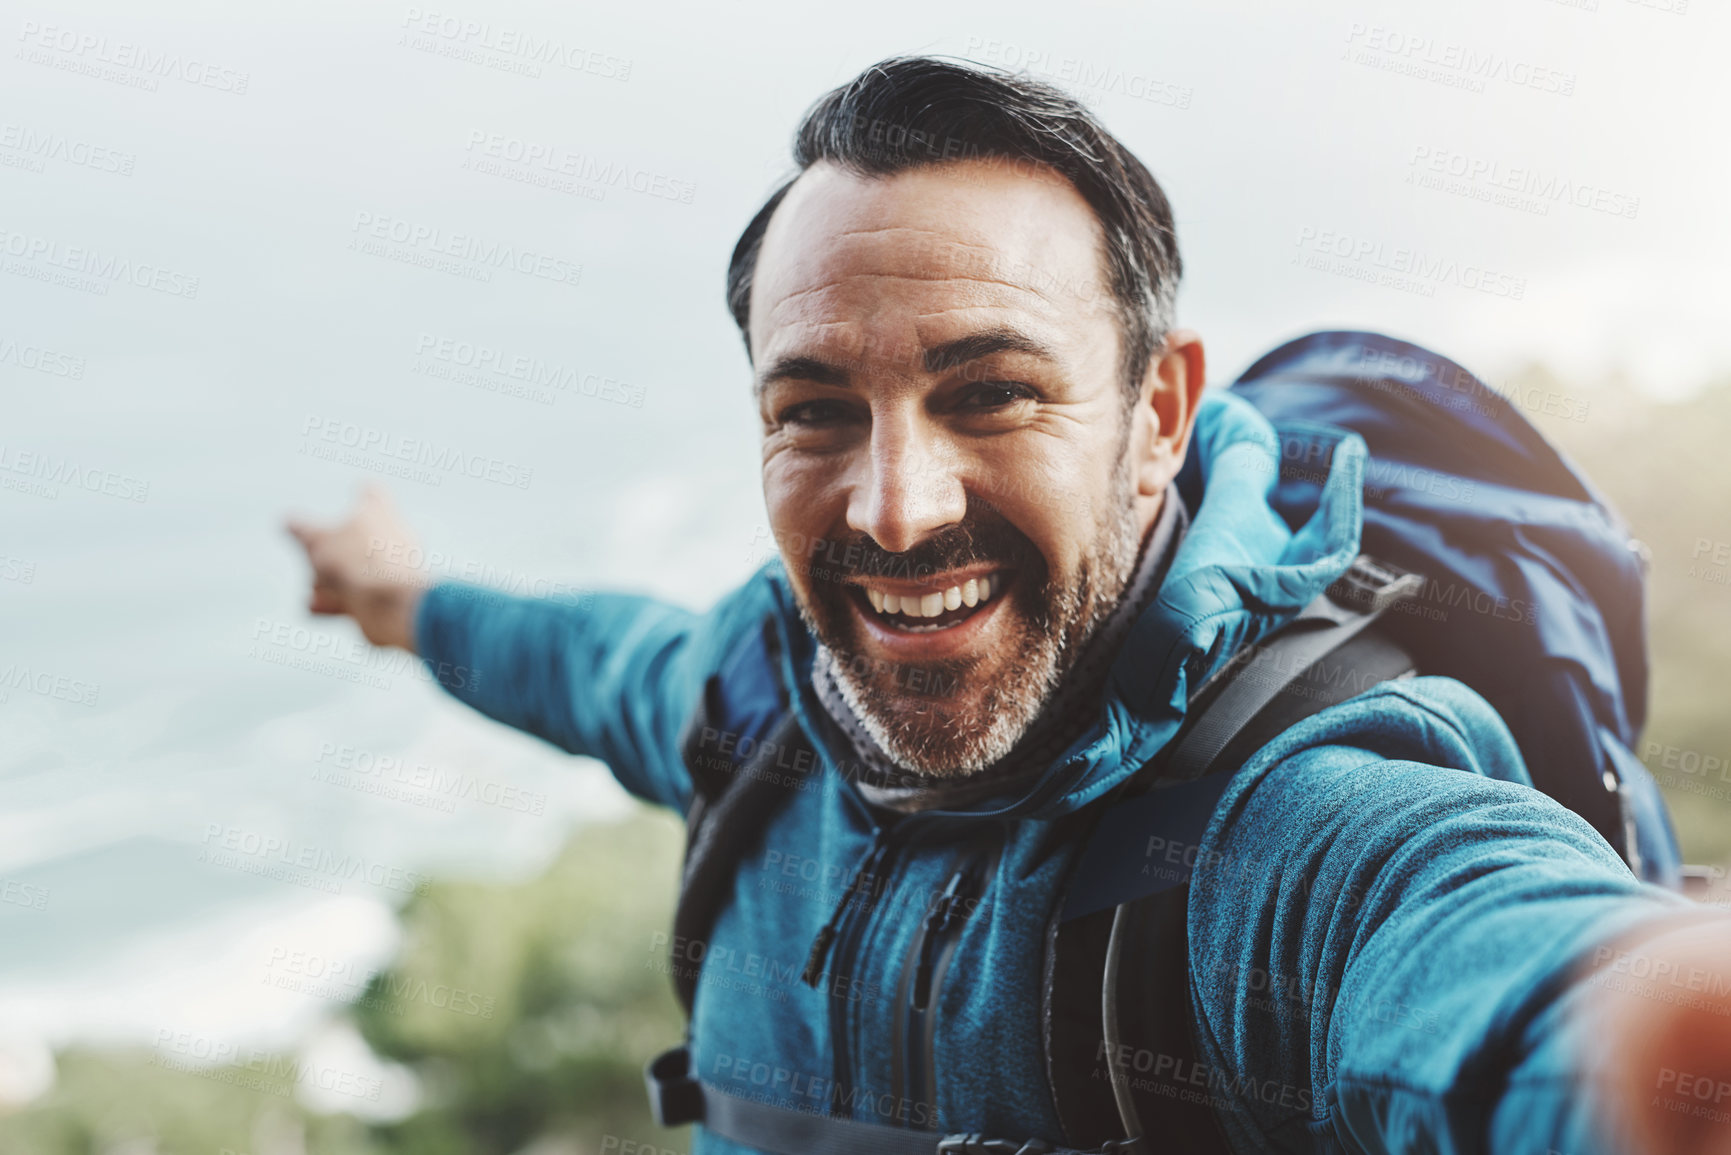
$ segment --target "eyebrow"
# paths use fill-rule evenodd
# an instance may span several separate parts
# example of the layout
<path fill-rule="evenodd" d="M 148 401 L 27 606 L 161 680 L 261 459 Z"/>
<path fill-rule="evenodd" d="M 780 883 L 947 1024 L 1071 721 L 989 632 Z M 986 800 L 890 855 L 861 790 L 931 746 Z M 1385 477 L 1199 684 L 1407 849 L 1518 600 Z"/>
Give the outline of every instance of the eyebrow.
<path fill-rule="evenodd" d="M 1058 359 L 1052 347 L 1013 329 L 993 329 L 965 336 L 926 350 L 923 356 L 923 370 L 929 373 L 943 372 L 984 357 L 1003 352 L 1018 352 L 1052 361 Z M 795 380 L 846 388 L 852 386 L 847 368 L 809 355 L 793 355 L 775 359 L 758 377 L 755 390 L 759 393 L 774 381 Z"/>
<path fill-rule="evenodd" d="M 798 380 L 819 384 L 846 387 L 850 384 L 847 369 L 812 356 L 796 355 L 781 357 L 770 364 L 758 377 L 755 390 L 761 393 L 769 384 L 782 380 Z"/>
<path fill-rule="evenodd" d="M 1015 330 L 997 329 L 970 335 L 927 350 L 924 356 L 924 367 L 927 372 L 942 372 L 983 357 L 1002 352 L 1020 352 L 1052 361 L 1058 360 L 1055 352 L 1047 345 Z"/>

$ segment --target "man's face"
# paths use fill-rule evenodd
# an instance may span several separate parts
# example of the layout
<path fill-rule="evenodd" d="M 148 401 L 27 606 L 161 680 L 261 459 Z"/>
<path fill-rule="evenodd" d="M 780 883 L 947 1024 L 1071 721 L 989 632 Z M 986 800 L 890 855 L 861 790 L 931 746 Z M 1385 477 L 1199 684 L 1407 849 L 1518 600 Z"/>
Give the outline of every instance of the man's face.
<path fill-rule="evenodd" d="M 773 216 L 756 265 L 749 327 L 763 429 L 763 481 L 770 520 L 803 615 L 823 645 L 841 692 L 886 752 L 916 773 L 939 776 L 976 772 L 1003 757 L 1032 722 L 1084 642 L 1120 598 L 1159 503 L 1138 492 L 1135 432 L 1120 371 L 1120 327 L 1104 277 L 1102 233 L 1094 213 L 1073 186 L 1051 171 L 968 160 L 869 179 L 821 162 L 799 178 Z"/>

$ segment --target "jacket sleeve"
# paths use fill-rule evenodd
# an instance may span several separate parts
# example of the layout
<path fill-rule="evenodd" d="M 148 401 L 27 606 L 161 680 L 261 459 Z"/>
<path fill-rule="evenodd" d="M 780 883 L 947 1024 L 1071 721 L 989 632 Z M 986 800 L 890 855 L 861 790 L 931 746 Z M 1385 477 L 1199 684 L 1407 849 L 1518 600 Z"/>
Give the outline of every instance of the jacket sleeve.
<path fill-rule="evenodd" d="M 742 620 L 741 590 L 704 616 L 639 594 L 590 593 L 573 599 L 517 597 L 462 583 L 443 582 L 426 591 L 416 615 L 415 643 L 429 673 L 454 696 L 494 719 L 544 739 L 569 752 L 601 759 L 628 791 L 644 799 L 685 811 L 691 800 L 692 784 L 677 747 L 680 733 L 735 626 Z"/>
<path fill-rule="evenodd" d="M 1463 691 L 1439 709 L 1406 688 L 1375 696 L 1429 734 L 1427 762 L 1394 758 L 1375 735 L 1353 744 L 1324 740 L 1255 760 L 1228 790 L 1206 836 L 1191 890 L 1191 995 L 1199 1058 L 1212 1070 L 1215 1112 L 1238 1151 L 1608 1153 L 1623 1150 L 1586 1081 L 1599 1054 L 1583 1014 L 1592 994 L 1580 968 L 1598 949 L 1643 923 L 1673 920 L 1692 907 L 1681 897 L 1639 882 L 1587 822 L 1524 783 L 1524 769 L 1499 775 L 1472 750 L 1513 751 L 1505 727 L 1476 695 Z"/>

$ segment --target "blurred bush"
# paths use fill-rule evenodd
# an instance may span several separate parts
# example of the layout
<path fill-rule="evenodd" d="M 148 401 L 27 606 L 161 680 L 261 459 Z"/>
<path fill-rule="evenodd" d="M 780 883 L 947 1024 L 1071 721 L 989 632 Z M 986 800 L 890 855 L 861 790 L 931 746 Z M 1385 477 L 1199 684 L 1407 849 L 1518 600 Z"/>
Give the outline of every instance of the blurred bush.
<path fill-rule="evenodd" d="M 393 967 L 377 976 L 347 1013 L 379 1057 L 408 1066 L 421 1083 L 419 1109 L 402 1121 L 379 1124 L 313 1113 L 281 1085 L 273 1093 L 236 1085 L 244 1069 L 213 1067 L 196 1074 L 161 1065 L 149 1050 L 70 1050 L 59 1055 L 57 1084 L 26 1110 L 0 1119 L 0 1155 L 509 1155 L 586 1155 L 635 1143 L 681 1152 L 690 1150 L 687 1132 L 661 1130 L 650 1119 L 641 1076 L 647 1058 L 681 1038 L 683 1022 L 655 937 L 670 927 L 684 829 L 673 816 L 646 808 L 624 823 L 582 828 L 545 873 L 523 884 L 439 881 L 402 908 L 405 940 Z M 292 1055 L 264 1060 L 270 1070 L 293 1069 Z"/>
<path fill-rule="evenodd" d="M 375 979 L 356 1014 L 363 1035 L 380 1056 L 408 1065 L 421 1079 L 424 1106 L 408 1120 L 375 1129 L 379 1150 L 410 1155 L 506 1155 L 539 1140 L 538 1150 L 595 1152 L 606 1135 L 687 1151 L 685 1134 L 660 1131 L 649 1118 L 641 1070 L 648 1057 L 682 1037 L 683 1019 L 662 966 L 675 895 L 684 828 L 669 814 L 646 811 L 624 824 L 584 829 L 547 873 L 522 887 L 446 882 L 413 899 L 403 911 L 406 940 L 396 967 Z M 403 997 L 419 984 L 446 985 L 478 997 L 491 1015 L 436 1007 L 424 999 Z"/>
<path fill-rule="evenodd" d="M 1666 792 L 1687 861 L 1731 865 L 1731 669 L 1731 541 L 1731 379 L 1675 403 L 1656 403 L 1640 393 L 1628 379 L 1614 376 L 1589 391 L 1562 381 L 1541 367 L 1533 367 L 1511 382 L 1515 393 L 1533 403 L 1527 415 L 1569 455 L 1625 517 L 1652 554 L 1647 608 L 1652 660 L 1648 721 L 1643 741 L 1637 751 Z M 1555 397 L 1589 404 L 1584 421 L 1545 417 L 1544 408 Z M 1714 758 L 1725 760 L 1725 769 L 1684 769 Z M 1576 404 L 1549 405 L 1558 412 L 1579 414 Z"/>

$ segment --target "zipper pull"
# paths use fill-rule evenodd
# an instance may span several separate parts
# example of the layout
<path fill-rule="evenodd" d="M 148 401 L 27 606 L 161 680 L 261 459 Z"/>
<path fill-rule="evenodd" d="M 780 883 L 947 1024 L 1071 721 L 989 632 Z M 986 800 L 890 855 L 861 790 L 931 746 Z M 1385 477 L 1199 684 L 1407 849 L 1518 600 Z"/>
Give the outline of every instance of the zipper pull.
<path fill-rule="evenodd" d="M 838 932 L 838 926 L 848 909 L 855 893 L 881 860 L 887 848 L 887 837 L 880 829 L 875 836 L 873 846 L 855 872 L 848 886 L 842 893 L 828 920 L 820 929 L 811 947 L 801 979 L 804 984 L 814 989 L 819 988 L 826 958 Z"/>
<path fill-rule="evenodd" d="M 811 947 L 802 975 L 802 982 L 809 987 L 818 988 L 825 958 L 836 936 L 833 917 L 831 922 L 823 926 L 818 933 Z"/>
<path fill-rule="evenodd" d="M 936 941 L 967 917 L 965 910 L 956 918 L 957 908 L 964 905 L 973 888 L 972 873 L 981 860 L 976 856 L 954 873 L 937 903 L 927 915 L 919 962 L 911 997 L 914 1010 L 922 1011 L 927 1008 L 936 950 Z"/>

